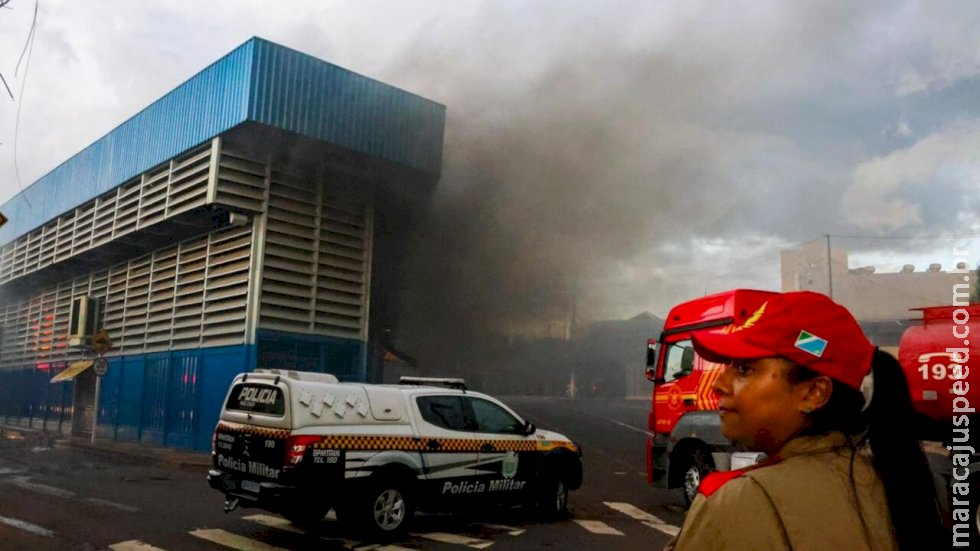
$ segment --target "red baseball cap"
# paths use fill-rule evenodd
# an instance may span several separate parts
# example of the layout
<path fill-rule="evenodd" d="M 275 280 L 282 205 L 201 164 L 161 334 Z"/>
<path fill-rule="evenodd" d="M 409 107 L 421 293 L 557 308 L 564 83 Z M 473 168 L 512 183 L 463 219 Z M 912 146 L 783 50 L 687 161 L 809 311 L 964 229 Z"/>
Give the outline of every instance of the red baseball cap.
<path fill-rule="evenodd" d="M 875 347 L 868 340 L 854 317 L 844 308 L 823 294 L 807 291 L 797 291 L 774 295 L 741 324 L 727 326 L 723 330 L 696 332 L 693 336 L 694 346 L 698 354 L 710 361 L 726 363 L 732 360 L 745 361 L 769 357 L 780 357 L 841 382 L 855 389 L 860 389 L 863 378 L 870 370 Z"/>

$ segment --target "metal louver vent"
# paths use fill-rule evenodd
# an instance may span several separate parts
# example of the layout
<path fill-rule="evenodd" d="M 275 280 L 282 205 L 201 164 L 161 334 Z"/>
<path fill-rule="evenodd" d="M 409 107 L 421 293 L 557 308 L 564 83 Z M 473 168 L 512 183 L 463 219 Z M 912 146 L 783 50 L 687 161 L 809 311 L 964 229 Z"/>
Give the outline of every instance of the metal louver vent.
<path fill-rule="evenodd" d="M 5 246 L 0 251 L 0 285 L 72 257 L 170 217 L 204 205 L 207 199 L 207 189 L 212 150 L 210 145 L 189 152 L 84 204 Z"/>
<path fill-rule="evenodd" d="M 4 328 L 0 346 L 0 367 L 39 361 L 71 360 L 80 357 L 80 351 L 67 347 L 71 301 L 73 296 L 84 295 L 105 298 L 103 326 L 115 340 L 116 347 L 113 352 L 138 353 L 245 343 L 249 261 L 252 247 L 251 226 L 220 230 L 85 276 L 42 290 L 28 298 L 0 307 L 0 323 Z"/>
<path fill-rule="evenodd" d="M 325 182 L 314 183 L 289 175 L 273 172 L 271 178 L 265 239 L 265 247 L 259 327 L 265 329 L 362 339 L 366 335 L 367 295 L 371 226 L 370 209 L 365 205 L 350 199 L 342 199 L 327 192 L 329 184 Z"/>

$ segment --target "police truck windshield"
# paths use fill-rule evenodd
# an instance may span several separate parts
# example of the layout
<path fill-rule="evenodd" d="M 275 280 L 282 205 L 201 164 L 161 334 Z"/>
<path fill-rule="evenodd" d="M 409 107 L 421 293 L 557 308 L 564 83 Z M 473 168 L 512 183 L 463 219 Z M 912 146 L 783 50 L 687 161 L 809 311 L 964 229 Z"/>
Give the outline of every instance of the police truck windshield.
<path fill-rule="evenodd" d="M 247 383 L 236 385 L 229 396 L 226 409 L 280 416 L 284 414 L 285 408 L 283 393 L 281 389 L 277 387 L 259 384 Z"/>

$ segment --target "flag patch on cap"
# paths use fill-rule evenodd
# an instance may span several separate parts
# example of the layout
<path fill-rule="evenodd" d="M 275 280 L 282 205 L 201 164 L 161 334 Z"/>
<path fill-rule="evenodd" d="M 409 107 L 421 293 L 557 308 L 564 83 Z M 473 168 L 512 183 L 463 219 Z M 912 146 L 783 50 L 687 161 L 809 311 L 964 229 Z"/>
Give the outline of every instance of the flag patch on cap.
<path fill-rule="evenodd" d="M 803 330 L 798 337 L 794 346 L 804 351 L 817 357 L 821 357 L 827 347 L 828 341 Z"/>

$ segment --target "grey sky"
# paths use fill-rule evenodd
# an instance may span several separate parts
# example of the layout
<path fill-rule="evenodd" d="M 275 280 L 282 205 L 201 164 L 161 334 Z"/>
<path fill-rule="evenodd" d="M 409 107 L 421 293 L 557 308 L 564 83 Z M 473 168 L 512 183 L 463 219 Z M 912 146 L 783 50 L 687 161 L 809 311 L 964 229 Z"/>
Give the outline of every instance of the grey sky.
<path fill-rule="evenodd" d="M 688 1 L 307 1 L 41 2 L 38 29 L 23 95 L 24 65 L 14 71 L 30 25 L 34 2 L 14 0 L 0 12 L 0 68 L 18 99 L 0 98 L 0 202 L 17 192 L 13 154 L 15 113 L 21 105 L 18 163 L 24 187 L 254 34 L 447 104 L 449 112 L 444 175 L 426 260 L 448 249 L 458 254 L 439 256 L 445 276 L 468 282 L 455 291 L 478 307 L 517 318 L 560 306 L 574 293 L 584 316 L 622 316 L 648 309 L 663 316 L 669 305 L 702 293 L 741 285 L 778 286 L 778 248 L 826 235 L 925 236 L 980 233 L 980 11 L 975 0 L 883 2 Z M 980 240 L 905 240 L 841 240 L 872 262 L 928 258 L 952 265 L 942 254 L 955 242 L 980 257 Z"/>

